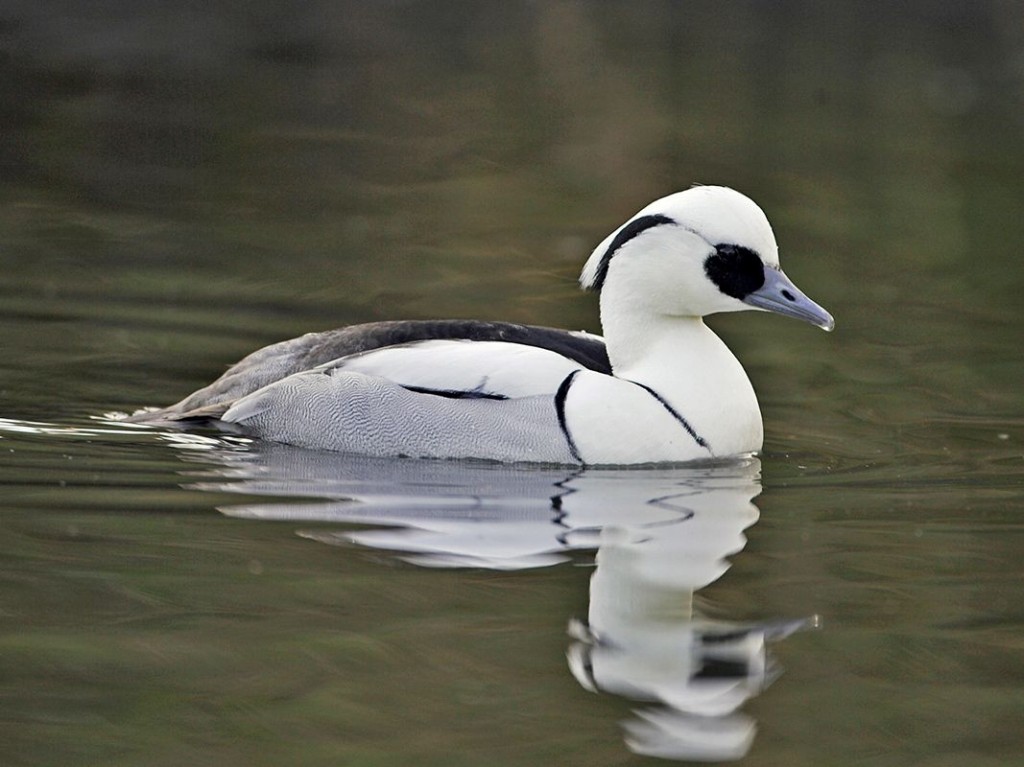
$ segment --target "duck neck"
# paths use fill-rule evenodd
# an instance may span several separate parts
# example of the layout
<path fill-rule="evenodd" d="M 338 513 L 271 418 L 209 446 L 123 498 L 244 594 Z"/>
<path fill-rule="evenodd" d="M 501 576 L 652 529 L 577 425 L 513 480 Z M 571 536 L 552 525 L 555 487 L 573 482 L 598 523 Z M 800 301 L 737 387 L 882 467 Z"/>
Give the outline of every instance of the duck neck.
<path fill-rule="evenodd" d="M 720 340 L 704 323 L 702 318 L 693 316 L 673 316 L 650 313 L 622 312 L 609 311 L 602 305 L 602 328 L 614 374 L 619 377 L 634 379 L 637 374 L 654 375 L 665 366 L 675 367 L 675 361 L 687 362 L 689 357 L 699 354 L 711 339 L 721 344 Z"/>
<path fill-rule="evenodd" d="M 654 390 L 687 420 L 708 443 L 715 455 L 727 455 L 760 450 L 763 434 L 760 412 L 754 391 L 743 367 L 721 339 L 696 316 L 676 316 L 640 311 L 634 306 L 623 311 L 602 301 L 602 324 L 614 376 L 642 384 Z"/>

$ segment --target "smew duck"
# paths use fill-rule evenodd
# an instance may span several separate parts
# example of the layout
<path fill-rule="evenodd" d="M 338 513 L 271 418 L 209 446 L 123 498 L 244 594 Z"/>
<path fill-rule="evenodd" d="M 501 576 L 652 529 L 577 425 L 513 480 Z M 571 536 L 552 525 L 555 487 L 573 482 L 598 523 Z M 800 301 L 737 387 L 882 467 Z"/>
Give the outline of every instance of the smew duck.
<path fill-rule="evenodd" d="M 378 455 L 597 465 L 622 465 L 689 461 L 755 453 L 762 447 L 763 423 L 754 390 L 740 362 L 701 318 L 714 313 L 755 309 L 785 315 L 831 330 L 834 324 L 830 313 L 804 295 L 780 269 L 777 242 L 765 214 L 752 200 L 735 190 L 718 186 L 698 186 L 654 201 L 599 243 L 582 270 L 581 287 L 599 294 L 602 335 L 507 323 L 451 320 L 380 322 L 309 334 L 263 348 L 242 359 L 217 380 L 169 408 L 139 412 L 131 420 L 152 423 L 210 423 L 256 437 L 310 448 Z"/>

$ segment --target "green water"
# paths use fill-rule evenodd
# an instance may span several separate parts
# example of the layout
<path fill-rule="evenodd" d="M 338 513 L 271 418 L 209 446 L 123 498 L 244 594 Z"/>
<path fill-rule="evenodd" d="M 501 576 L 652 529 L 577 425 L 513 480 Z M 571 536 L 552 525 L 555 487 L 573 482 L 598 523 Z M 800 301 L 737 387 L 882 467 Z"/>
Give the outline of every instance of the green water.
<path fill-rule="evenodd" d="M 597 532 L 620 503 L 626 531 L 660 482 L 691 483 L 689 474 L 645 478 L 631 496 L 620 479 L 583 476 L 603 490 L 568 497 L 562 519 L 548 501 L 567 477 L 524 469 L 481 475 L 442 465 L 397 478 L 384 466 L 313 466 L 258 445 L 189 439 L 105 424 L 98 415 L 175 401 L 257 346 L 315 329 L 384 318 L 476 317 L 599 330 L 593 297 L 577 292 L 574 278 L 592 246 L 648 201 L 696 182 L 731 184 L 760 202 L 774 225 L 785 271 L 838 321 L 832 335 L 780 318 L 746 314 L 710 320 L 743 361 L 759 393 L 767 431 L 754 517 L 731 531 L 740 543 L 698 549 L 719 571 L 705 583 L 672 582 L 662 636 L 684 644 L 704 619 L 735 627 L 809 618 L 816 624 L 770 643 L 762 656 L 774 671 L 734 712 L 757 731 L 740 765 L 1024 765 L 1021 578 L 1024 547 L 1024 401 L 1020 339 L 1024 182 L 1024 13 L 1013 4 L 871 3 L 331 3 L 190 7 L 49 2 L 0 10 L 0 764 L 20 765 L 411 765 L 659 764 L 630 750 L 627 724 L 652 705 L 614 688 L 590 693 L 571 669 L 571 621 L 594 620 Z M 477 515 L 499 523 L 486 546 L 529 539 L 532 560 L 484 558 L 453 568 L 436 564 L 465 543 L 467 498 L 481 499 Z M 409 509 L 429 508 L 447 534 L 408 542 Z M 398 526 L 384 537 L 364 537 L 376 514 Z M 365 499 L 356 520 L 345 493 Z"/>

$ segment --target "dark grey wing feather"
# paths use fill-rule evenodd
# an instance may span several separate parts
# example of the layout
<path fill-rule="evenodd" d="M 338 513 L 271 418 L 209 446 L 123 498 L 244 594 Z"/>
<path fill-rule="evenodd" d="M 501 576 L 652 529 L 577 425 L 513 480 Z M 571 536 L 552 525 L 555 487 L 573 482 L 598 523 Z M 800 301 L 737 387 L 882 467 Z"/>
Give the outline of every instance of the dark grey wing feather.
<path fill-rule="evenodd" d="M 589 369 L 610 374 L 611 368 L 603 340 L 595 336 L 583 335 L 560 329 L 503 322 L 488 322 L 469 320 L 428 320 L 424 321 L 396 321 L 361 324 L 310 335 L 315 337 L 301 368 L 306 369 L 352 354 L 389 346 L 428 340 L 504 341 L 542 348 L 555 352 L 575 361 Z"/>
<path fill-rule="evenodd" d="M 610 374 L 611 368 L 603 340 L 598 337 L 559 329 L 510 323 L 463 320 L 394 321 L 360 324 L 323 332 L 311 333 L 264 347 L 250 354 L 227 370 L 221 377 L 175 404 L 162 409 L 143 411 L 131 416 L 129 420 L 140 423 L 184 420 L 212 420 L 218 418 L 236 400 L 287 376 L 351 355 L 391 346 L 429 340 L 501 341 L 537 347 L 558 353 L 594 371 Z"/>

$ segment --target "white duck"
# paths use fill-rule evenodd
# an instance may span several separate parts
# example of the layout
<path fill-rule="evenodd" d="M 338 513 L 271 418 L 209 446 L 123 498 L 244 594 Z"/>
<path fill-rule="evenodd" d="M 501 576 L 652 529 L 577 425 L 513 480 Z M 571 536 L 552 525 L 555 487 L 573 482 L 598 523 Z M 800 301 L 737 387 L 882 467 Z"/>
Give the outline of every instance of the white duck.
<path fill-rule="evenodd" d="M 600 465 L 689 461 L 754 453 L 762 447 L 763 425 L 755 393 L 741 364 L 701 318 L 710 313 L 760 309 L 801 319 L 831 331 L 832 316 L 800 292 L 779 268 L 776 239 L 762 210 L 746 196 L 726 187 L 699 186 L 654 201 L 606 238 L 586 261 L 580 280 L 583 288 L 599 292 L 604 337 L 540 327 L 468 321 L 386 322 L 313 333 L 259 349 L 232 367 L 221 378 L 172 407 L 133 415 L 137 422 L 209 422 L 261 438 L 306 447 L 383 456 L 405 456 Z"/>

